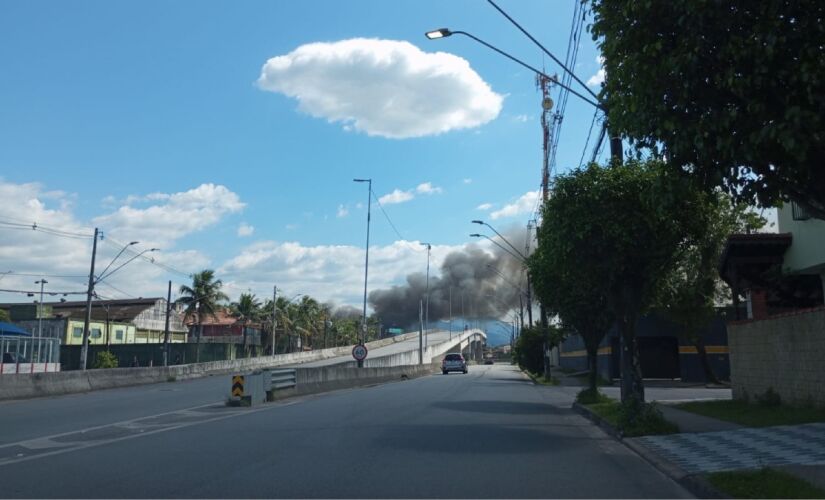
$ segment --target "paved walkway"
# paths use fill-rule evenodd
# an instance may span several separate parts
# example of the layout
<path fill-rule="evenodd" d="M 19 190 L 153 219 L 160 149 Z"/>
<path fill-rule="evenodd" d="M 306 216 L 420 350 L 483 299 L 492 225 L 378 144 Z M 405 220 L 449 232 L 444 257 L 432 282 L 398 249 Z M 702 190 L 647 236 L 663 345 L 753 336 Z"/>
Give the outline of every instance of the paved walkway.
<path fill-rule="evenodd" d="M 797 465 L 825 465 L 825 422 L 811 424 L 739 429 L 712 432 L 680 434 L 634 438 L 632 440 L 644 445 L 670 461 L 676 464 L 689 473 L 710 472 L 770 466 Z"/>

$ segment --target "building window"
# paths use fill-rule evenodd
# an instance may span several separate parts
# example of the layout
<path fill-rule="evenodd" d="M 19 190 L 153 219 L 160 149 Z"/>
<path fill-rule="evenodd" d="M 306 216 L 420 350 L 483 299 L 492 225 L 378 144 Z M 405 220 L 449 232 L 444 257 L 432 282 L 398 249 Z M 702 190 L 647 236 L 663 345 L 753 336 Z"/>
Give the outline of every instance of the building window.
<path fill-rule="evenodd" d="M 792 212 L 793 220 L 800 221 L 807 220 L 811 218 L 810 214 L 802 207 L 795 202 L 791 202 L 792 208 Z"/>
<path fill-rule="evenodd" d="M 92 328 L 91 331 L 91 337 L 97 339 L 101 338 L 102 336 L 102 332 L 100 328 Z"/>
<path fill-rule="evenodd" d="M 116 340 L 122 341 L 123 339 L 124 334 L 123 330 L 118 329 L 117 331 L 116 329 L 115 336 Z"/>
<path fill-rule="evenodd" d="M 73 330 L 72 336 L 75 338 L 81 338 L 83 334 L 83 328 L 81 327 L 74 327 Z"/>

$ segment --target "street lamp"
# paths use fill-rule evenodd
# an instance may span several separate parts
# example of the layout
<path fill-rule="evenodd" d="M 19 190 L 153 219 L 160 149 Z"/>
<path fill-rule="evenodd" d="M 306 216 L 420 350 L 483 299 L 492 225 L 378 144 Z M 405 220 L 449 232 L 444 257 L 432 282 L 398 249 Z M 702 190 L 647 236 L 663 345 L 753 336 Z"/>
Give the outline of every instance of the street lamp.
<path fill-rule="evenodd" d="M 524 255 L 517 249 L 502 235 L 492 226 L 484 221 L 478 220 L 472 220 L 471 223 L 476 224 L 487 226 L 490 229 L 498 236 L 515 252 L 522 258 L 520 259 L 526 260 L 527 257 Z"/>
<path fill-rule="evenodd" d="M 109 277 L 116 272 L 133 261 L 140 257 L 146 253 L 151 252 L 155 252 L 161 250 L 158 248 L 151 248 L 142 251 L 138 253 L 131 258 L 126 261 L 122 264 L 106 274 L 102 273 L 95 282 L 98 283 Z M 106 269 L 111 266 L 111 262 L 110 264 Z M 137 243 L 136 241 L 132 243 Z"/>
<path fill-rule="evenodd" d="M 44 285 L 48 283 L 48 280 L 42 279 L 35 282 L 35 284 L 40 284 L 40 301 L 38 305 L 38 337 L 42 337 L 42 309 L 43 305 Z"/>
<path fill-rule="evenodd" d="M 425 301 L 426 299 L 425 312 L 425 327 L 424 344 L 424 348 L 427 348 L 427 343 L 429 327 L 428 311 L 429 307 L 429 270 L 431 247 L 431 243 L 421 243 L 421 245 L 426 246 L 427 250 L 427 260 L 426 283 L 426 294 Z"/>
<path fill-rule="evenodd" d="M 363 307 L 362 324 L 360 344 L 363 345 L 365 342 L 367 326 L 367 295 L 368 273 L 369 249 L 370 220 L 371 216 L 371 206 L 372 192 L 371 187 L 372 179 L 353 179 L 354 182 L 363 183 L 368 183 L 368 203 L 367 226 L 365 253 L 365 271 L 364 286 Z M 363 367 L 363 361 L 358 361 L 358 367 Z"/>
<path fill-rule="evenodd" d="M 426 32 L 425 35 L 429 40 L 434 40 L 449 37 L 453 35 L 463 35 L 492 50 L 518 64 L 528 69 L 537 75 L 550 81 L 591 105 L 607 114 L 607 108 L 605 103 L 589 89 L 587 90 L 593 98 L 592 99 L 574 90 L 560 82 L 557 77 L 548 75 L 536 68 L 467 32 L 458 30 L 454 31 L 447 28 L 442 28 L 435 30 Z M 496 5 L 492 1 L 488 0 L 491 4 L 524 32 L 535 43 L 546 53 L 552 57 L 566 72 L 575 78 L 577 82 L 582 83 L 574 73 L 563 65 L 560 61 L 542 46 L 531 36 Z M 622 147 L 620 137 L 611 137 L 610 142 L 611 156 L 615 159 L 621 160 L 622 154 Z"/>
<path fill-rule="evenodd" d="M 518 255 L 514 253 L 491 238 L 482 234 L 474 233 L 469 235 L 471 237 L 480 238 L 484 238 L 488 240 L 513 257 L 519 261 L 523 264 L 526 263 L 524 259 L 519 253 Z"/>

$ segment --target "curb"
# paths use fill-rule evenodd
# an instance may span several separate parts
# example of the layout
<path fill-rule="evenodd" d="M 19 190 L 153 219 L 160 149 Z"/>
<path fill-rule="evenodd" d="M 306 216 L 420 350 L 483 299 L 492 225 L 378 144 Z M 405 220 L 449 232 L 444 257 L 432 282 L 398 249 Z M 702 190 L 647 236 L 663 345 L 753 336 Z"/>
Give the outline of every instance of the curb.
<path fill-rule="evenodd" d="M 698 498 L 725 499 L 732 498 L 713 487 L 702 474 L 689 474 L 677 465 L 663 458 L 643 445 L 630 439 L 625 439 L 620 431 L 584 405 L 574 402 L 572 409 L 592 422 L 603 430 L 609 435 L 626 446 L 659 471 L 679 484 Z"/>

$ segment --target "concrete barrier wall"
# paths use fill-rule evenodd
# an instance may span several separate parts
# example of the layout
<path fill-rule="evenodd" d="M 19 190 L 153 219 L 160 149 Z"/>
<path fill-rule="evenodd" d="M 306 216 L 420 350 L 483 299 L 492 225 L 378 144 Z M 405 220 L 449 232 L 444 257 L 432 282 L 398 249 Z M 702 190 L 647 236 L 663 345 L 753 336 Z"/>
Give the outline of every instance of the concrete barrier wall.
<path fill-rule="evenodd" d="M 160 367 L 117 368 L 113 369 L 96 369 L 48 373 L 4 374 L 0 375 L 0 400 L 28 398 L 85 392 L 96 390 L 198 378 L 206 376 L 250 371 L 287 365 L 298 364 L 351 354 L 352 346 L 341 347 L 252 358 Z M 367 343 L 367 346 L 374 349 L 415 337 L 418 333 L 402 335 Z"/>
<path fill-rule="evenodd" d="M 783 402 L 793 405 L 814 405 L 825 407 L 825 338 L 825 309 L 741 323 L 728 324 L 728 338 L 730 353 L 731 380 L 734 399 L 753 399 L 762 395 L 770 389 L 778 393 Z"/>

